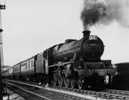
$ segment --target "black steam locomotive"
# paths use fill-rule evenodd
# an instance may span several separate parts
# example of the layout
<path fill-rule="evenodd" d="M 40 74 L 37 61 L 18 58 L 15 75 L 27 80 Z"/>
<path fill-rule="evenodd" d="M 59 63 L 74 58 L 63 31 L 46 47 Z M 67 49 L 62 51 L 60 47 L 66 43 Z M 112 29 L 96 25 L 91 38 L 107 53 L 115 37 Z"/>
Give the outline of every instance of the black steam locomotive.
<path fill-rule="evenodd" d="M 53 86 L 66 87 L 72 88 L 93 89 L 97 89 L 104 88 L 111 85 L 112 83 L 112 78 L 113 78 L 115 74 L 115 70 L 112 66 L 111 60 L 101 60 L 101 57 L 104 51 L 104 45 L 102 41 L 99 37 L 94 35 L 90 35 L 90 31 L 87 30 L 83 32 L 83 38 L 79 40 L 75 40 L 71 39 L 66 40 L 65 43 L 58 44 L 51 47 L 47 49 L 42 53 L 36 55 L 26 60 L 19 63 L 8 69 L 8 71 L 3 74 L 7 77 L 20 80 L 37 81 L 35 82 L 41 83 L 45 85 Z"/>

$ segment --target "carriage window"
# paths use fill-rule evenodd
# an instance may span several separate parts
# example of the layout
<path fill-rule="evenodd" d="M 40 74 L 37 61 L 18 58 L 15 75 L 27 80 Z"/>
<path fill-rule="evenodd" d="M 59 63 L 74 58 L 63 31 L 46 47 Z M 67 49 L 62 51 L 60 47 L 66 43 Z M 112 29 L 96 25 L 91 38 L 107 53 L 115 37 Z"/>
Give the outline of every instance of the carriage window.
<path fill-rule="evenodd" d="M 30 69 L 33 69 L 34 67 L 34 59 L 30 60 Z"/>
<path fill-rule="evenodd" d="M 21 71 L 26 71 L 27 67 L 27 63 L 25 63 L 21 65 Z"/>

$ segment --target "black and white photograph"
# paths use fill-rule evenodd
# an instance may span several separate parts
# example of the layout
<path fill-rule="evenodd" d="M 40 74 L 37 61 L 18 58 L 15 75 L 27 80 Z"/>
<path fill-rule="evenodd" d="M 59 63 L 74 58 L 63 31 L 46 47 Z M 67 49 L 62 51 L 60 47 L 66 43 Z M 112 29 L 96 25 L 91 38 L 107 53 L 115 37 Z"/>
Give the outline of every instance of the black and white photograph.
<path fill-rule="evenodd" d="M 129 0 L 0 0 L 0 100 L 129 100 Z"/>

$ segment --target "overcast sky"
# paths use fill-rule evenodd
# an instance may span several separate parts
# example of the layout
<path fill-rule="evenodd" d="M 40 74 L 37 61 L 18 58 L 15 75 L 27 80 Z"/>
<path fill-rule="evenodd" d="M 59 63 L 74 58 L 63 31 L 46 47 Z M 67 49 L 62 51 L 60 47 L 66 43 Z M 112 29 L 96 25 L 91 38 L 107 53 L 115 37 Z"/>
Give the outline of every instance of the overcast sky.
<path fill-rule="evenodd" d="M 82 9 L 83 4 L 82 3 L 83 0 L 8 0 L 6 3 L 7 8 L 6 9 L 2 14 L 3 28 L 4 28 L 3 37 L 4 63 L 8 65 L 13 65 L 38 53 L 51 46 L 65 41 L 65 39 L 73 38 L 78 39 L 82 37 L 81 31 L 82 32 L 83 30 L 82 23 L 80 19 L 80 13 Z M 129 62 L 129 29 L 127 28 L 122 27 L 114 21 L 110 25 L 106 26 L 96 26 L 91 28 L 92 32 L 92 34 L 97 34 L 104 42 L 105 46 L 105 50 L 102 59 L 110 59 L 114 62 L 112 63 L 123 62 Z"/>

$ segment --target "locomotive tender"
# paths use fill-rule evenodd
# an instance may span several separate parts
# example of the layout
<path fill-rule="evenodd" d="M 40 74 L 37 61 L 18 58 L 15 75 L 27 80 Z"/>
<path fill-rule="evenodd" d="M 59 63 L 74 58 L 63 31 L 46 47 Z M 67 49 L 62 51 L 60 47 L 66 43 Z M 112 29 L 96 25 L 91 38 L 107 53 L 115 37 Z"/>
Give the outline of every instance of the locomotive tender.
<path fill-rule="evenodd" d="M 8 78 L 16 78 L 14 79 L 33 81 L 39 82 L 45 85 L 47 84 L 51 86 L 55 86 L 66 87 L 74 88 L 91 89 L 104 88 L 111 85 L 112 83 L 112 78 L 113 78 L 115 74 L 115 70 L 112 66 L 111 60 L 101 60 L 101 57 L 104 51 L 104 46 L 103 42 L 98 36 L 94 35 L 90 35 L 90 32 L 91 31 L 87 30 L 83 32 L 83 38 L 79 40 L 75 40 L 71 39 L 65 41 L 65 43 L 58 44 L 53 46 L 38 54 L 30 58 L 15 65 L 11 68 L 7 69 L 9 70 L 11 69 L 13 70 L 11 74 L 9 74 Z"/>

